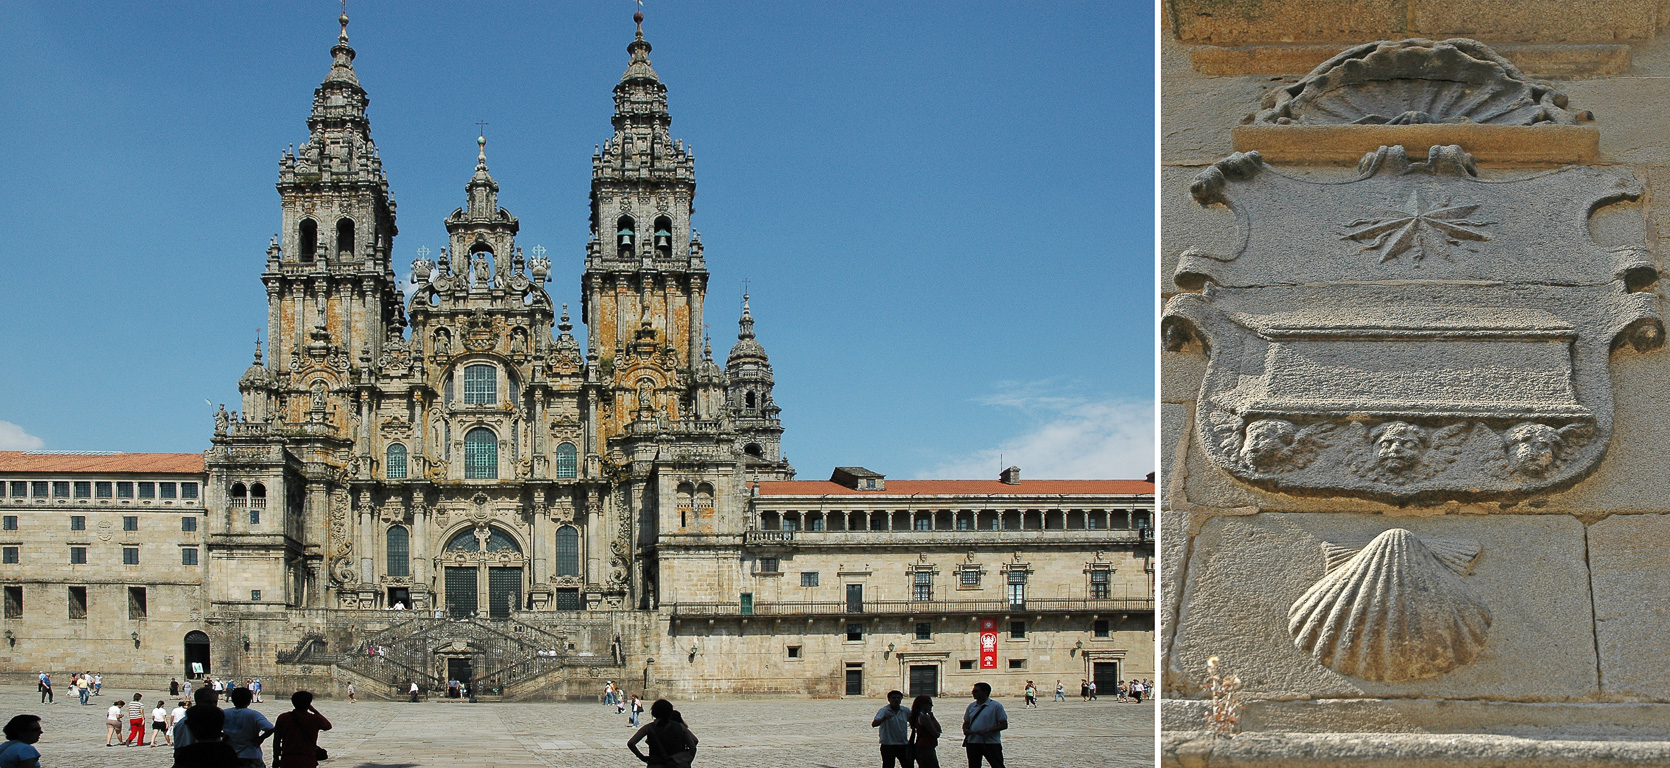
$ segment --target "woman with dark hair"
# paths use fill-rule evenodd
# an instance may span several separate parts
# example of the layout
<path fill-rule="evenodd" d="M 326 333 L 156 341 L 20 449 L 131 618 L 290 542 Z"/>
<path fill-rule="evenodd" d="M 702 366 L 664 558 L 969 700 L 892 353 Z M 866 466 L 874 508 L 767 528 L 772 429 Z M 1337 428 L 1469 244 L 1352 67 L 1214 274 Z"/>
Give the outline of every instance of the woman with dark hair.
<path fill-rule="evenodd" d="M 684 723 L 682 717 L 668 700 L 660 699 L 651 704 L 650 710 L 653 720 L 639 728 L 628 742 L 627 747 L 641 760 L 654 768 L 689 768 L 694 758 L 698 740 Z M 638 750 L 637 743 L 647 738 L 650 752 L 646 755 Z"/>
<path fill-rule="evenodd" d="M 41 718 L 34 715 L 24 714 L 15 716 L 4 725 L 3 732 L 6 739 L 5 744 L 0 744 L 0 766 L 7 768 L 39 768 L 40 753 L 33 745 L 38 742 L 42 734 Z"/>
<path fill-rule="evenodd" d="M 936 752 L 938 741 L 942 733 L 942 727 L 932 713 L 932 696 L 920 695 L 913 700 L 908 720 L 911 731 L 910 740 L 910 754 L 917 768 L 940 768 Z"/>

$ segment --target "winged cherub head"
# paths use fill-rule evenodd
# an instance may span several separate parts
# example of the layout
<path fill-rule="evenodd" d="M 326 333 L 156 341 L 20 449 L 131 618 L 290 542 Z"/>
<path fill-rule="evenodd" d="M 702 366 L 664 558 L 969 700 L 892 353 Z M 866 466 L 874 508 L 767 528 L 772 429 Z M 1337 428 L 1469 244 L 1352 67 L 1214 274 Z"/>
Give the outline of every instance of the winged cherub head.
<path fill-rule="evenodd" d="M 1240 458 L 1247 465 L 1259 471 L 1270 471 L 1281 464 L 1296 439 L 1296 429 L 1292 423 L 1279 419 L 1261 419 L 1248 424 L 1245 430 L 1245 437 L 1240 452 Z"/>
<path fill-rule="evenodd" d="M 1551 469 L 1557 457 L 1557 451 L 1563 447 L 1564 438 L 1559 430 L 1543 424 L 1532 422 L 1526 422 L 1514 426 L 1505 433 L 1509 463 L 1513 470 L 1530 476 L 1541 476 Z"/>
<path fill-rule="evenodd" d="M 1406 422 L 1392 421 L 1380 425 L 1371 431 L 1370 438 L 1375 447 L 1375 459 L 1378 466 L 1387 471 L 1397 473 L 1407 472 L 1419 464 L 1423 454 L 1430 442 L 1426 430 Z"/>

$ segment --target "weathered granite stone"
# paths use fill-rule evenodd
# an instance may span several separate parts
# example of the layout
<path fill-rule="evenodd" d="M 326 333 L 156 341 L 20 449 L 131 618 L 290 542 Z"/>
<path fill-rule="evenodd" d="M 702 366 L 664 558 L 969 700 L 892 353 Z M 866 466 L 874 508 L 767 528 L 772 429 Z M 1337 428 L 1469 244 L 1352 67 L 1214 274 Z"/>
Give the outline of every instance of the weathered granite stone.
<path fill-rule="evenodd" d="M 1403 517 L 1328 513 L 1268 513 L 1209 519 L 1193 542 L 1177 631 L 1170 644 L 1171 663 L 1191 676 L 1190 687 L 1198 687 L 1207 657 L 1216 656 L 1244 681 L 1250 696 L 1329 698 L 1404 697 L 1544 701 L 1585 700 L 1598 695 L 1594 645 L 1586 631 L 1572 632 L 1589 626 L 1590 607 L 1582 525 L 1572 517 L 1548 515 Z M 1481 638 L 1470 660 L 1431 676 L 1398 680 L 1395 673 L 1382 673 L 1383 681 L 1337 672 L 1297 645 L 1290 631 L 1291 608 L 1327 573 L 1326 545 L 1365 541 L 1398 528 L 1426 541 L 1462 540 L 1479 553 L 1463 583 L 1471 601 L 1489 609 L 1488 638 Z M 1389 586 L 1406 592 L 1393 598 L 1424 621 L 1433 617 L 1433 602 L 1453 599 L 1406 585 Z M 1369 644 L 1393 640 L 1364 615 L 1342 616 L 1342 634 L 1362 636 Z"/>
<path fill-rule="evenodd" d="M 1592 525 L 1588 531 L 1590 564 L 1595 606 L 1595 625 L 1603 691 L 1609 694 L 1656 701 L 1670 701 L 1670 664 L 1665 663 L 1666 638 L 1670 638 L 1670 601 L 1666 601 L 1665 584 L 1670 583 L 1670 514 L 1646 514 L 1638 515 L 1615 515 Z"/>
<path fill-rule="evenodd" d="M 1339 733 L 1329 734 L 1246 734 L 1233 739 L 1212 738 L 1207 732 L 1167 732 L 1162 738 L 1161 765 L 1169 768 L 1334 768 L 1341 765 L 1395 768 L 1603 768 L 1662 768 L 1670 765 L 1670 741 L 1617 742 L 1566 740 L 1543 740 L 1476 734 L 1435 737 L 1422 734 Z"/>

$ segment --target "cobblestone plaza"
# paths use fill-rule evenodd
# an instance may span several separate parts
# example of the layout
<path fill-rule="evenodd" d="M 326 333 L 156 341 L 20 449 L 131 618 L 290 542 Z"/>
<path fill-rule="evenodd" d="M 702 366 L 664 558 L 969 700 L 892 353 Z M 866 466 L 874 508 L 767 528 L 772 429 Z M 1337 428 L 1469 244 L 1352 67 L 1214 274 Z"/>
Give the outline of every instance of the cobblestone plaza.
<path fill-rule="evenodd" d="M 398 766 L 467 766 L 579 768 L 623 768 L 641 765 L 623 745 L 632 731 L 612 708 L 590 703 L 411 703 L 330 699 L 316 705 L 335 727 L 319 740 L 332 756 L 325 768 L 394 768 Z M 839 700 L 790 700 L 738 699 L 674 702 L 700 740 L 697 765 L 814 768 L 876 765 L 878 761 L 877 735 L 868 723 L 884 700 L 850 698 Z M 1154 707 L 1110 700 L 1044 702 L 1035 710 L 1024 709 L 1019 697 L 998 697 L 1008 710 L 1011 725 L 1004 735 L 1006 758 L 1015 766 L 1152 766 Z M 154 692 L 113 690 L 84 707 L 67 695 L 51 705 L 40 705 L 32 686 L 0 685 L 0 717 L 32 712 L 43 716 L 42 763 L 57 768 L 122 765 L 128 768 L 164 768 L 172 763 L 171 748 L 104 748 L 104 711 L 113 696 L 143 693 L 148 704 L 159 695 Z M 943 697 L 937 710 L 948 731 L 953 731 L 967 698 Z M 938 751 L 945 766 L 962 763 L 960 741 L 948 737 Z M 270 699 L 253 707 L 272 719 L 288 709 L 288 703 Z"/>

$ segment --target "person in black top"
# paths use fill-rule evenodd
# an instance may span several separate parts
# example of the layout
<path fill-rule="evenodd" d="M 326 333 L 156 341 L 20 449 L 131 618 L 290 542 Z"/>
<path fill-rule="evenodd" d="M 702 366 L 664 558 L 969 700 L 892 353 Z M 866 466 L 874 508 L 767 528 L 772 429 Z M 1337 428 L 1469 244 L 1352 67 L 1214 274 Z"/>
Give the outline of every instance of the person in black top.
<path fill-rule="evenodd" d="M 691 765 L 697 745 L 697 739 L 684 723 L 682 717 L 668 700 L 660 699 L 652 704 L 650 712 L 654 719 L 638 729 L 628 742 L 627 746 L 640 760 L 655 768 L 686 768 Z M 638 750 L 637 743 L 647 738 L 650 752 L 646 755 Z"/>
<path fill-rule="evenodd" d="M 217 707 L 196 706 L 188 713 L 186 724 L 191 736 L 191 744 L 175 750 L 173 768 L 237 768 L 239 764 L 235 749 L 223 739 L 224 712 Z"/>

